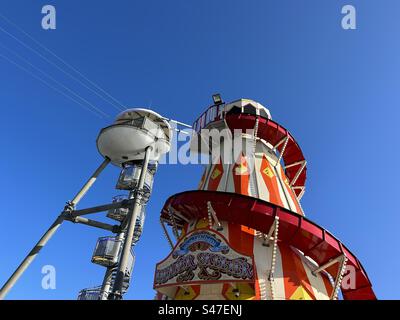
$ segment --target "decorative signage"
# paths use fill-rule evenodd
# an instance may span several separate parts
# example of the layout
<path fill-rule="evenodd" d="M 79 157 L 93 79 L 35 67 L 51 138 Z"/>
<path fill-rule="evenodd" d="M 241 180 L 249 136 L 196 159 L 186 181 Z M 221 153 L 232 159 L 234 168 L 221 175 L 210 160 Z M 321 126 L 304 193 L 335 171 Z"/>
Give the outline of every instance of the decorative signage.
<path fill-rule="evenodd" d="M 161 262 L 157 264 L 156 269 L 154 283 L 154 288 L 170 285 L 176 285 L 188 283 L 200 283 L 204 281 L 224 281 L 250 281 L 254 280 L 254 267 L 253 258 L 248 256 L 242 255 L 231 248 L 223 236 L 212 230 L 202 230 L 194 231 L 185 236 L 176 246 L 167 258 Z"/>

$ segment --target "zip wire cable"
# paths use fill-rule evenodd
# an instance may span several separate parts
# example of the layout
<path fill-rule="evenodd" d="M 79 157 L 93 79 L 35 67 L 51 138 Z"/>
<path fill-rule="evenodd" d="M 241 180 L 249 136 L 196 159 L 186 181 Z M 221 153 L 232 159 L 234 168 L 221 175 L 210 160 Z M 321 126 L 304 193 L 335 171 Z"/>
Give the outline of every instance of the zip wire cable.
<path fill-rule="evenodd" d="M 13 50 L 7 47 L 3 44 L 0 41 L 0 47 L 2 47 L 10 52 L 16 56 L 30 66 L 41 73 L 42 74 L 49 79 L 53 81 L 66 90 L 83 101 L 92 108 L 101 114 L 108 117 L 110 116 L 104 112 L 87 100 L 73 90 L 68 87 L 50 75 L 44 71 L 37 67 L 19 54 Z"/>
<path fill-rule="evenodd" d="M 58 84 L 58 85 L 62 87 L 73 95 L 77 97 L 83 101 L 88 105 L 99 113 L 105 116 L 109 117 L 109 115 L 104 112 L 87 100 L 73 90 L 66 86 L 62 83 L 44 71 L 34 65 L 26 59 L 17 53 L 13 50 L 4 46 L 0 41 L 0 47 L 4 48 L 13 54 L 33 68 L 38 71 L 46 77 L 51 80 Z"/>
<path fill-rule="evenodd" d="M 13 64 L 33 77 L 38 80 L 45 84 L 47 86 L 60 94 L 61 94 L 78 104 L 80 105 L 89 111 L 95 114 L 95 115 L 100 118 L 104 118 L 101 116 L 92 109 L 88 108 L 87 106 L 83 104 L 79 101 L 66 94 L 66 93 L 53 86 L 46 81 L 36 75 L 16 62 L 12 60 L 0 53 L 0 57 L 1 57 L 9 62 Z M 98 112 L 107 116 L 109 116 L 103 112 L 100 109 Z"/>
<path fill-rule="evenodd" d="M 71 78 L 78 82 L 83 86 L 111 105 L 119 111 L 123 110 L 124 109 L 118 106 L 106 99 L 96 91 L 91 88 L 82 81 L 50 60 L 43 55 L 35 49 L 28 45 L 23 41 L 17 38 L 17 37 L 10 33 L 6 30 L 4 28 L 0 27 L 0 31 L 1 31 L 9 36 L 15 40 L 26 48 L 30 50 L 55 67 L 62 72 L 67 75 Z"/>
<path fill-rule="evenodd" d="M 54 52 L 41 43 L 28 33 L 15 23 L 2 14 L 0 12 L 0 17 L 4 20 L 9 24 L 13 26 L 22 33 L 26 36 L 43 49 L 45 50 L 71 69 L 74 71 L 91 84 L 96 88 L 102 92 L 112 100 L 118 104 L 117 108 L 123 108 L 120 110 L 125 110 L 125 106 L 119 101 L 114 97 L 103 89 L 98 85 L 89 79 L 83 74 L 78 70 L 68 63 Z M 106 102 L 110 103 L 109 101 Z"/>
<path fill-rule="evenodd" d="M 43 49 L 45 50 L 71 69 L 72 70 L 74 71 L 91 84 L 111 99 L 116 103 L 123 108 L 120 110 L 125 110 L 125 106 L 119 101 L 114 97 L 103 89 L 98 85 L 89 79 L 78 70 L 68 63 L 63 59 L 51 50 L 41 43 L 28 33 L 25 31 L 15 23 L 13 22 L 2 14 L 0 12 L 0 17 L 6 21 L 8 23 L 13 26 L 26 36 Z"/>

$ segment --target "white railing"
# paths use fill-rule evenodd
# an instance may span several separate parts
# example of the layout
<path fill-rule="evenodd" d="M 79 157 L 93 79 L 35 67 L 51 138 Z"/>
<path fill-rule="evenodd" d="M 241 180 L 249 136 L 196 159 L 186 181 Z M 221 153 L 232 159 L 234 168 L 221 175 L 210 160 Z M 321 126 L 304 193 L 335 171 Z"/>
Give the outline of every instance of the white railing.
<path fill-rule="evenodd" d="M 193 130 L 196 132 L 201 132 L 199 131 L 208 125 L 208 124 L 217 120 L 221 120 L 222 119 L 223 111 L 225 106 L 226 105 L 223 104 L 219 105 L 214 105 L 210 107 L 194 122 L 193 126 Z"/>

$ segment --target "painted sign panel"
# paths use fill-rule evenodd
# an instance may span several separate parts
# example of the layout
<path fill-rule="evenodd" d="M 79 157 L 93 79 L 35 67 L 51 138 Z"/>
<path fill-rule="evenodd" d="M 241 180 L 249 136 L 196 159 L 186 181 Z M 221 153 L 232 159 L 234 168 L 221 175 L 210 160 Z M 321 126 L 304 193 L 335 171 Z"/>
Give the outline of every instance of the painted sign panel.
<path fill-rule="evenodd" d="M 182 285 L 190 283 L 240 281 L 254 281 L 254 268 L 253 257 L 243 255 L 231 248 L 225 238 L 219 233 L 209 229 L 198 229 L 184 236 L 165 260 L 157 264 L 156 269 L 154 283 L 154 288 L 171 285 Z"/>

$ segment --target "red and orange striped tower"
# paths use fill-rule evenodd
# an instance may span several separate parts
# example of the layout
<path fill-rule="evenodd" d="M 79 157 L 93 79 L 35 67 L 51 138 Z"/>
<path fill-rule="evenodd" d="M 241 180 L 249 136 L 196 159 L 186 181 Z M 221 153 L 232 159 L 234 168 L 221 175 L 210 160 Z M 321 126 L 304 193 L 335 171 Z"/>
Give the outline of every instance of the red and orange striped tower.
<path fill-rule="evenodd" d="M 206 151 L 212 153 L 213 161 L 206 167 L 198 189 L 177 194 L 167 200 L 161 212 L 161 222 L 171 246 L 171 253 L 156 266 L 154 285 L 158 299 L 209 299 L 216 300 L 259 299 L 263 300 L 310 299 L 337 299 L 341 287 L 343 299 L 376 299 L 367 275 L 357 258 L 336 238 L 323 228 L 305 218 L 300 202 L 305 190 L 306 172 L 306 161 L 299 146 L 289 131 L 272 120 L 268 109 L 253 100 L 241 99 L 232 103 L 212 105 L 194 124 L 196 146 L 210 146 Z M 171 240 L 166 226 L 171 227 L 176 241 Z"/>

